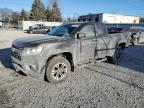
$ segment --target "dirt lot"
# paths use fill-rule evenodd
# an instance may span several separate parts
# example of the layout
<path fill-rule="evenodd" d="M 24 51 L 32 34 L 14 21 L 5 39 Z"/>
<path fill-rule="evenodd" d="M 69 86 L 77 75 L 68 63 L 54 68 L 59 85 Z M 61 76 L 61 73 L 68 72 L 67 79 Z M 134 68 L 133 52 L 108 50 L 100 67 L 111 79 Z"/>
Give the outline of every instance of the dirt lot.
<path fill-rule="evenodd" d="M 0 63 L 1 61 L 0 68 L 0 108 L 48 108 L 61 107 L 83 108 L 83 107 L 87 108 L 91 107 L 104 108 L 144 108 L 144 49 L 144 45 L 139 45 L 134 47 L 130 47 L 125 50 L 125 54 L 123 59 L 119 66 L 117 66 L 107 63 L 99 63 L 95 64 L 95 63 L 84 65 L 76 68 L 74 72 L 70 73 L 66 81 L 56 85 L 41 81 L 28 77 L 19 75 L 15 73 L 11 64 L 10 54 L 10 50 L 11 42 L 15 39 L 19 37 L 32 36 L 22 31 L 14 30 L 0 30 Z"/>

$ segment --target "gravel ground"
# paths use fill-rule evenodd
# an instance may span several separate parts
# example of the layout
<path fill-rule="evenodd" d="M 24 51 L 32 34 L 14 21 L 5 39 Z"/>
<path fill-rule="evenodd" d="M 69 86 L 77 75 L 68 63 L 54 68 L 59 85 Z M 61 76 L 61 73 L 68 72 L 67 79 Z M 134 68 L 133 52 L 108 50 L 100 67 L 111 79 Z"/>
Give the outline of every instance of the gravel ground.
<path fill-rule="evenodd" d="M 144 108 L 144 66 L 144 45 L 139 45 L 135 47 L 131 47 L 125 50 L 125 54 L 123 59 L 119 66 L 117 66 L 107 63 L 101 62 L 103 63 L 95 63 L 87 64 L 77 67 L 74 72 L 70 73 L 68 77 L 64 82 L 57 84 L 52 84 L 42 81 L 41 81 L 28 77 L 17 74 L 12 69 L 11 61 L 10 56 L 10 50 L 9 48 L 12 40 L 18 37 L 29 36 L 28 34 L 16 30 L 8 31 L 7 32 L 3 30 L 4 31 L 0 31 L 0 34 L 4 34 L 1 41 L 5 40 L 5 47 L 0 42 L 0 59 L 1 63 L 0 68 L 0 108 L 53 108 L 57 107 L 64 108 L 62 107 L 69 108 L 90 108 L 88 107 L 95 108 Z M 11 36 L 7 38 L 4 36 L 9 36 L 7 35 L 11 34 Z"/>

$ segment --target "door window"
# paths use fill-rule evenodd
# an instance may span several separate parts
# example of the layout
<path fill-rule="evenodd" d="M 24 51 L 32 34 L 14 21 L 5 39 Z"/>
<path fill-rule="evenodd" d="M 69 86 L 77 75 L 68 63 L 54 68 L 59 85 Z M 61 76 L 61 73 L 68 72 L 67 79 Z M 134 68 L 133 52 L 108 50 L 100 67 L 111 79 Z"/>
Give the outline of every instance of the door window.
<path fill-rule="evenodd" d="M 87 38 L 88 37 L 94 37 L 95 36 L 94 25 L 90 24 L 91 25 L 87 25 L 82 28 L 80 32 L 85 34 Z"/>
<path fill-rule="evenodd" d="M 107 33 L 107 31 L 104 24 L 98 23 L 96 25 L 96 31 L 97 35 L 103 35 L 101 34 Z"/>

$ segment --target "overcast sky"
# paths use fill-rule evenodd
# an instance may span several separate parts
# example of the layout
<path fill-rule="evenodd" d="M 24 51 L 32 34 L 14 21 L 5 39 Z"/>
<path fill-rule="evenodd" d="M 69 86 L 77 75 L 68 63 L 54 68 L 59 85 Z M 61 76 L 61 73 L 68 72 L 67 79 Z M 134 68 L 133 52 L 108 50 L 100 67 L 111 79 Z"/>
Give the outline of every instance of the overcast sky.
<path fill-rule="evenodd" d="M 60 3 L 61 3 L 62 15 L 65 17 L 69 17 L 76 16 L 84 14 L 93 13 L 112 13 L 128 15 L 143 16 L 144 16 L 144 0 L 61 0 Z M 3 7 L 9 8 L 16 11 L 21 11 L 22 8 L 26 9 L 24 10 L 30 11 L 33 0 L 0 0 L 0 8 L 5 8 Z M 42 0 L 45 5 L 46 7 L 47 5 L 49 0 Z"/>

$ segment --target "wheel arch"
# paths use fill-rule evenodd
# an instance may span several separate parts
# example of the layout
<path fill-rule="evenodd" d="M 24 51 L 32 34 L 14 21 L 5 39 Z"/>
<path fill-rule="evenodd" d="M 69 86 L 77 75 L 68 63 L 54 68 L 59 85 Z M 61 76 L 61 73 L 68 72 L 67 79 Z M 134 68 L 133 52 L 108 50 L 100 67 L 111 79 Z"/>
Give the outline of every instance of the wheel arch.
<path fill-rule="evenodd" d="M 116 46 L 121 47 L 122 47 L 124 50 L 126 46 L 126 42 L 118 42 L 112 45 L 114 46 L 111 47 L 111 51 L 110 49 L 109 52 L 108 58 L 109 57 L 113 56 L 115 52 Z"/>
<path fill-rule="evenodd" d="M 69 61 L 71 67 L 71 71 L 74 71 L 74 64 L 73 57 L 72 53 L 68 52 L 62 52 L 64 53 L 55 54 L 51 55 L 47 60 L 46 64 L 48 64 L 49 61 L 53 58 L 57 56 L 61 56 L 65 58 Z M 47 67 L 45 66 L 44 80 L 48 81 L 47 80 L 46 75 L 46 71 Z"/>
<path fill-rule="evenodd" d="M 123 47 L 121 48 L 125 49 L 126 43 L 127 42 L 121 42 L 117 44 L 118 46 L 119 47 Z"/>

